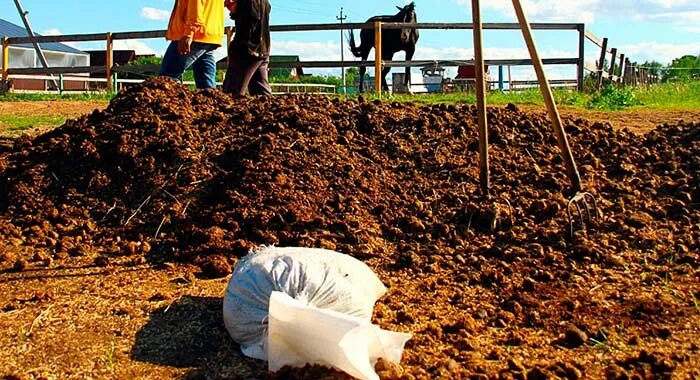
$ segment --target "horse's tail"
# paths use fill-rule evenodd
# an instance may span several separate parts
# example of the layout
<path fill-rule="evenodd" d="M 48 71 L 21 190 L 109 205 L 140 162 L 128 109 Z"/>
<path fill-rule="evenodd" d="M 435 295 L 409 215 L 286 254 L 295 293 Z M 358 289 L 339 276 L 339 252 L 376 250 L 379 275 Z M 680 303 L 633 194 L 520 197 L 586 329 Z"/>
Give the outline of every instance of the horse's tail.
<path fill-rule="evenodd" d="M 361 57 L 362 55 L 362 51 L 356 44 L 354 36 L 353 30 L 350 30 L 348 34 L 350 49 L 351 53 L 356 57 Z"/>

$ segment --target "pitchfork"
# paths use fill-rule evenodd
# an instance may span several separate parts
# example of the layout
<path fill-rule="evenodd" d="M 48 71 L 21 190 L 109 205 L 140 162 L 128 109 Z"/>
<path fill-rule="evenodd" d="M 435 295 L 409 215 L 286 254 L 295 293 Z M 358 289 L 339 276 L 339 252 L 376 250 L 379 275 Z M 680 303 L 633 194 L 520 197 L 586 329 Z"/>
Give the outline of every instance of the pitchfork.
<path fill-rule="evenodd" d="M 531 28 L 523 9 L 520 0 L 512 0 L 519 24 L 529 52 L 539 82 L 539 86 L 547 108 L 550 119 L 554 128 L 560 150 L 564 160 L 568 177 L 572 185 L 574 194 L 567 203 L 567 214 L 571 237 L 574 236 L 576 223 L 574 213 L 578 216 L 581 229 L 586 232 L 586 222 L 599 215 L 595 198 L 591 193 L 583 191 L 581 178 L 576 166 L 566 134 L 541 60 L 538 54 Z M 482 41 L 482 26 L 479 0 L 472 0 L 472 14 L 473 18 L 477 103 L 479 136 L 480 188 L 483 196 L 489 198 L 489 185 L 488 140 L 485 93 L 484 64 Z"/>

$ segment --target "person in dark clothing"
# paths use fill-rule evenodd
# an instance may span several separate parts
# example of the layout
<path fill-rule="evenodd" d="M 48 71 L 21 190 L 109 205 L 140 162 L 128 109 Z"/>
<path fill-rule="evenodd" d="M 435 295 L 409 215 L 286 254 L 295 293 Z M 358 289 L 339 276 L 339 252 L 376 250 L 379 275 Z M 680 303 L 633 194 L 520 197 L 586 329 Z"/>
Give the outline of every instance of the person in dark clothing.
<path fill-rule="evenodd" d="M 270 45 L 270 39 L 269 18 L 271 7 L 268 0 L 226 0 L 226 6 L 231 12 L 231 17 L 235 22 L 235 35 L 228 48 L 228 66 L 223 85 L 223 91 L 236 96 L 244 96 L 247 89 L 250 95 L 268 95 L 272 93 L 268 80 L 268 72 Z"/>

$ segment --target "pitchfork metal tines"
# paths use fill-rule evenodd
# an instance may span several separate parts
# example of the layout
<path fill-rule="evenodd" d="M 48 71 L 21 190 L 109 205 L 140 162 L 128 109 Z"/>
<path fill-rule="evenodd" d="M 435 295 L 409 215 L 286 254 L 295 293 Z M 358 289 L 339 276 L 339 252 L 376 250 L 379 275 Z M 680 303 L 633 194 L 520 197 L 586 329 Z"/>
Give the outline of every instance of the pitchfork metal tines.
<path fill-rule="evenodd" d="M 569 201 L 567 205 L 567 214 L 571 237 L 573 238 L 577 225 L 585 232 L 587 231 L 586 225 L 598 217 L 597 203 L 593 194 L 582 190 L 582 184 L 564 128 L 541 60 L 539 56 L 531 29 L 521 4 L 520 0 L 512 0 L 513 6 L 537 76 L 541 92 L 548 110 L 548 114 L 555 132 L 558 145 L 565 163 L 567 175 L 575 194 Z M 485 96 L 484 64 L 482 40 L 482 26 L 479 0 L 472 0 L 472 12 L 473 22 L 476 78 L 477 108 L 479 128 L 479 158 L 481 194 L 488 198 L 489 190 L 488 139 Z M 578 215 L 579 224 L 575 222 L 574 214 Z"/>
<path fill-rule="evenodd" d="M 570 228 L 570 235 L 573 239 L 576 229 L 576 221 L 575 217 L 578 215 L 579 225 L 585 234 L 586 231 L 586 224 L 598 219 L 598 211 L 596 199 L 590 192 L 578 192 L 568 201 L 567 208 L 567 215 Z"/>

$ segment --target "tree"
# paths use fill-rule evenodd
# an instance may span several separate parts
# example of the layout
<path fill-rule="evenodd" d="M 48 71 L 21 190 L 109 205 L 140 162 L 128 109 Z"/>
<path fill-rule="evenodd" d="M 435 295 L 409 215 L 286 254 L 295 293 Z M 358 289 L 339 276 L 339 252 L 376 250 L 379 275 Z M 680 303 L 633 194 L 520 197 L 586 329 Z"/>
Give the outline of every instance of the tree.
<path fill-rule="evenodd" d="M 686 55 L 679 58 L 674 59 L 669 66 L 665 76 L 664 77 L 664 81 L 681 81 L 700 78 L 700 56 Z"/>

